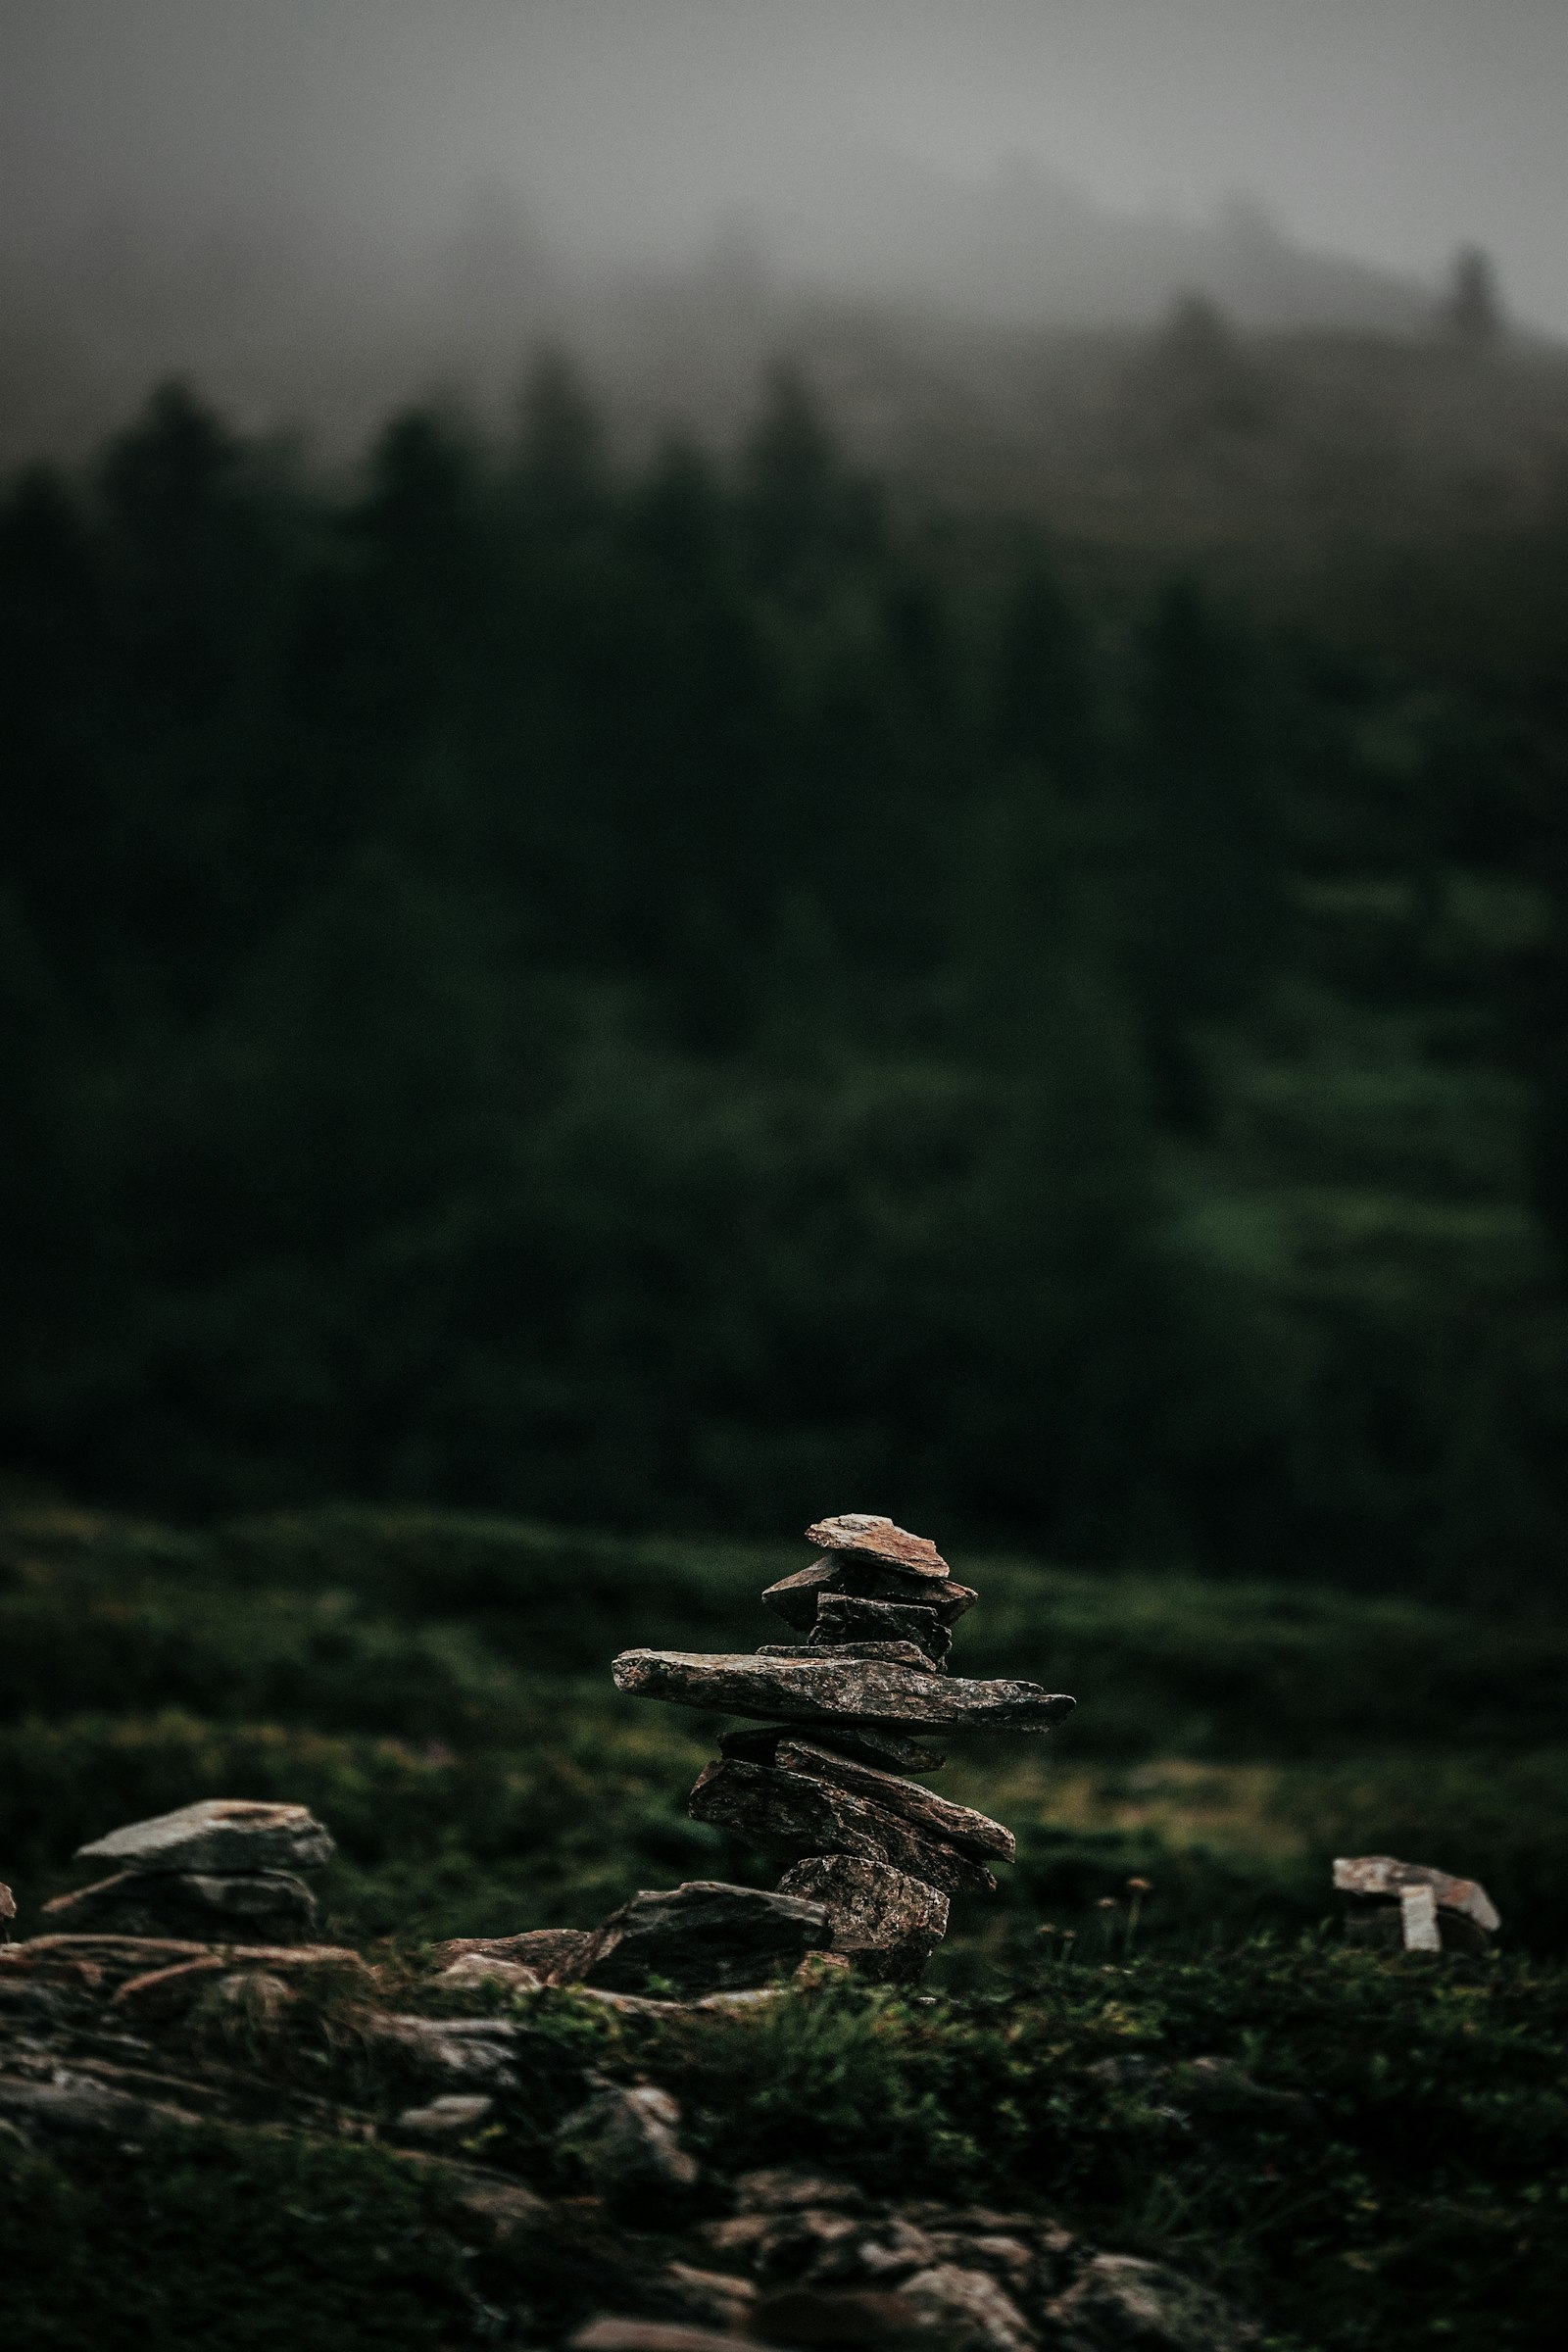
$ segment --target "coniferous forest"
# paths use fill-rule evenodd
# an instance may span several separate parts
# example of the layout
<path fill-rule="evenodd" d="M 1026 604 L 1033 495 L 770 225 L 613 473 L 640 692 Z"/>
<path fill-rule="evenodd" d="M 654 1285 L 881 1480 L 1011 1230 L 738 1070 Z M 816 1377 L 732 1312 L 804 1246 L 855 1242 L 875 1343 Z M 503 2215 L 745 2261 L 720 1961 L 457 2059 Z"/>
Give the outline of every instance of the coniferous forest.
<path fill-rule="evenodd" d="M 1540 613 L 1563 534 L 1497 551 L 1474 601 L 1530 617 L 1474 645 L 1452 619 L 1471 552 L 1427 550 L 1397 630 L 1358 631 L 1355 596 L 1292 609 L 1174 566 L 1098 564 L 1026 525 L 941 511 L 851 463 L 801 379 L 776 373 L 738 451 L 619 452 L 566 361 L 536 367 L 514 432 L 487 436 L 435 407 L 396 416 L 352 471 L 331 475 L 168 387 L 85 466 L 17 473 L 0 500 L 0 755 L 9 783 L 0 953 L 5 1072 L 3 1455 L 15 1470 L 79 1495 L 183 1515 L 337 1496 L 466 1503 L 580 1525 L 788 1529 L 845 1497 L 1076 1562 L 1161 1563 L 1529 1600 L 1558 1580 L 1568 1427 L 1568 958 L 1561 925 L 1564 665 Z"/>

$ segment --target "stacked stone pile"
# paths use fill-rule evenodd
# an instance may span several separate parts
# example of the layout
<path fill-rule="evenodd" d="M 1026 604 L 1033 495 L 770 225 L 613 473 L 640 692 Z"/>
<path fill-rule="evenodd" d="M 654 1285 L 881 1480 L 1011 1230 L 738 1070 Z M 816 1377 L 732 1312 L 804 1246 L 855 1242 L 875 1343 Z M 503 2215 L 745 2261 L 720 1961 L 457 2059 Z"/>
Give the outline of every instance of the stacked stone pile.
<path fill-rule="evenodd" d="M 612 1664 L 616 1686 L 627 1692 L 762 1721 L 728 1733 L 692 1792 L 691 1815 L 794 1854 L 778 1895 L 824 1908 L 827 1944 L 872 1975 L 903 1982 L 916 1976 L 946 1931 L 951 1894 L 996 1889 L 990 1864 L 1012 1859 L 1016 1841 L 1004 1826 L 936 1794 L 908 1776 L 939 1771 L 946 1758 L 910 1735 L 994 1731 L 1046 1732 L 1076 1703 L 1029 1682 L 958 1680 L 947 1672 L 953 1626 L 978 1595 L 955 1580 L 934 1544 L 879 1516 L 853 1513 L 814 1524 L 806 1537 L 823 1556 L 765 1591 L 762 1600 L 806 1640 L 731 1656 L 631 1649 Z"/>
<path fill-rule="evenodd" d="M 114 1874 L 42 1906 L 63 1932 L 288 1945 L 308 1941 L 316 1927 L 317 1899 L 298 1872 L 321 1868 L 335 1851 L 329 1832 L 302 1805 L 215 1798 L 122 1828 L 77 1849 L 77 1859 L 117 1864 Z"/>

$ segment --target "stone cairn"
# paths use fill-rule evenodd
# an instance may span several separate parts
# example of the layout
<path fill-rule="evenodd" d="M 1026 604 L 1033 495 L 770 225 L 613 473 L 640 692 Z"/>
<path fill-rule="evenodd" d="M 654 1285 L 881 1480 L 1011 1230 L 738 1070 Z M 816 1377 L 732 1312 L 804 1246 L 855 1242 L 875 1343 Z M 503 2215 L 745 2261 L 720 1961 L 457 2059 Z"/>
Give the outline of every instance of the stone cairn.
<path fill-rule="evenodd" d="M 77 1859 L 118 1865 L 114 1875 L 44 1904 L 43 1912 L 60 1932 L 290 1945 L 307 1941 L 316 1928 L 317 1900 L 298 1871 L 324 1866 L 335 1850 L 329 1832 L 302 1805 L 213 1798 L 121 1829 L 77 1849 Z"/>
<path fill-rule="evenodd" d="M 1075 1700 L 1025 1682 L 958 1680 L 946 1668 L 954 1625 L 978 1595 L 955 1580 L 933 1544 L 879 1516 L 851 1513 L 812 1525 L 806 1537 L 824 1555 L 766 1590 L 763 1602 L 806 1640 L 726 1656 L 634 1648 L 613 1660 L 613 1680 L 624 1692 L 760 1721 L 727 1733 L 691 1794 L 691 1816 L 795 1855 L 773 1897 L 749 1894 L 751 1907 L 774 1906 L 781 1930 L 794 1914 L 796 1948 L 829 1948 L 871 1976 L 897 1983 L 914 1980 L 946 1931 L 952 1893 L 996 1891 L 990 1865 L 1015 1855 L 1012 1833 L 983 1814 L 944 1799 L 908 1776 L 939 1771 L 946 1758 L 910 1735 L 1047 1731 L 1071 1711 Z M 686 1898 L 700 1936 L 700 1912 L 750 1890 L 695 1886 L 661 1899 L 666 1907 Z"/>

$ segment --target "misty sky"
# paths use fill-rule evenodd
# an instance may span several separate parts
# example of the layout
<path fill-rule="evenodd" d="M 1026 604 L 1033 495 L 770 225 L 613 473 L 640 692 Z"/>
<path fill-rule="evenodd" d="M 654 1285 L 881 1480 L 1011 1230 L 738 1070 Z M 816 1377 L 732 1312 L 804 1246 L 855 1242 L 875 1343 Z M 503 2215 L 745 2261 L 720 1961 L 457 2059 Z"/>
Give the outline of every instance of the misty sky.
<path fill-rule="evenodd" d="M 810 202 L 833 163 L 887 151 L 970 180 L 1027 156 L 1114 208 L 1200 214 L 1238 191 L 1259 198 L 1296 237 L 1433 278 L 1456 245 L 1474 238 L 1495 252 L 1513 307 L 1539 323 L 1568 333 L 1568 0 L 0 0 L 0 239 L 25 246 L 107 217 L 149 219 L 160 235 L 293 219 L 387 246 L 438 230 L 481 185 L 512 187 L 533 202 L 547 230 L 587 259 L 690 253 L 724 216 L 767 222 Z"/>

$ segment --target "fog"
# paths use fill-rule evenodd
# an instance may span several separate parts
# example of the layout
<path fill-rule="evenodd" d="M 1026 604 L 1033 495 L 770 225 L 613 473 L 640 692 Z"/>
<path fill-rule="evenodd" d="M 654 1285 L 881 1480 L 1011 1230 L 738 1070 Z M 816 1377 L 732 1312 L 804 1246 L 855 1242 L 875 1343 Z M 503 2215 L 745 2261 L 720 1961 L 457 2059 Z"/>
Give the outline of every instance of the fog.
<path fill-rule="evenodd" d="M 561 327 L 591 344 L 650 331 L 650 283 L 683 273 L 732 305 L 808 288 L 980 320 L 1089 325 L 1146 320 L 1197 286 L 1255 324 L 1419 327 L 1454 248 L 1478 242 L 1495 256 L 1514 316 L 1548 334 L 1568 329 L 1568 142 L 1561 137 L 1568 16 L 1557 0 L 0 0 L 0 259 L 5 292 L 3 439 L 72 439 L 151 371 L 188 367 L 253 409 L 356 407 L 348 386 L 483 370 L 529 334 Z"/>

